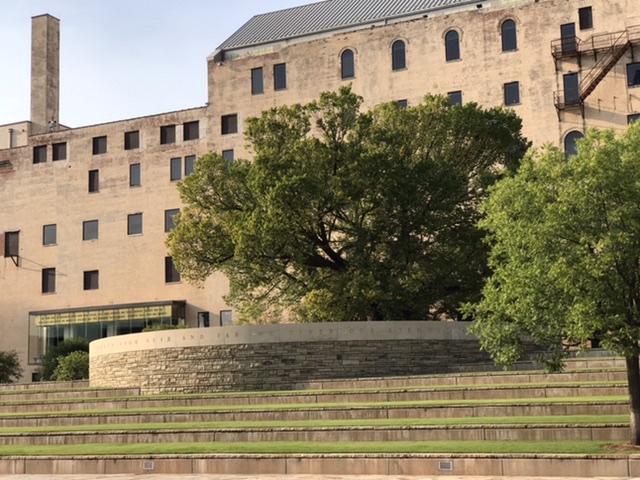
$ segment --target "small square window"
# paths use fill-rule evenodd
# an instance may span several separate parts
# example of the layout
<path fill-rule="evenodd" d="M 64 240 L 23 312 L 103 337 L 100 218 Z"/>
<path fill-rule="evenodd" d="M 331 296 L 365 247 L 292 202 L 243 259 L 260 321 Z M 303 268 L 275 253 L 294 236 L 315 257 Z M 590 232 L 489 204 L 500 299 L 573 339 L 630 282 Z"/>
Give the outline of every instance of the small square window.
<path fill-rule="evenodd" d="M 187 176 L 193 173 L 195 165 L 196 159 L 196 155 L 191 155 L 193 156 L 186 156 L 185 159 L 185 176 Z"/>
<path fill-rule="evenodd" d="M 41 146 L 37 146 L 33 147 L 33 162 L 34 164 L 45 163 L 47 159 L 47 148 L 46 144 Z"/>
<path fill-rule="evenodd" d="M 408 101 L 405 99 L 401 100 L 399 100 L 396 102 L 398 106 L 398 107 L 403 108 L 407 108 L 408 104 Z"/>
<path fill-rule="evenodd" d="M 176 125 L 169 125 L 167 126 L 162 126 L 160 130 L 160 144 L 171 144 L 175 143 L 176 139 Z"/>
<path fill-rule="evenodd" d="M 263 70 L 262 66 L 258 68 L 251 69 L 251 91 L 253 95 L 260 94 L 264 92 Z"/>
<path fill-rule="evenodd" d="M 88 173 L 88 189 L 89 193 L 94 193 L 99 192 L 99 170 L 90 170 Z"/>
<path fill-rule="evenodd" d="M 52 145 L 53 155 L 53 161 L 57 161 L 64 160 L 67 158 L 67 146 L 66 142 L 63 142 L 59 143 L 55 143 Z"/>
<path fill-rule="evenodd" d="M 627 65 L 627 72 L 628 86 L 640 86 L 640 63 L 632 63 Z"/>
<path fill-rule="evenodd" d="M 640 113 L 635 113 L 637 114 L 631 114 L 627 116 L 627 124 L 631 124 L 639 120 L 640 118 Z"/>
<path fill-rule="evenodd" d="M 42 271 L 42 290 L 41 288 L 42 293 L 55 293 L 56 287 L 55 283 L 56 277 L 56 268 L 43 268 Z"/>
<path fill-rule="evenodd" d="M 172 209 L 168 210 L 165 210 L 165 219 L 164 232 L 168 232 L 175 228 L 175 224 L 174 217 L 181 211 L 178 209 Z"/>
<path fill-rule="evenodd" d="M 172 158 L 170 161 L 170 181 L 179 181 L 182 177 L 182 167 L 181 169 L 182 163 L 181 158 Z"/>
<path fill-rule="evenodd" d="M 140 165 L 139 163 L 135 163 L 130 165 L 130 187 L 136 187 L 141 186 L 141 170 Z"/>
<path fill-rule="evenodd" d="M 232 312 L 231 310 L 221 310 L 220 313 L 220 318 L 221 326 L 222 326 L 233 325 Z"/>
<path fill-rule="evenodd" d="M 171 257 L 165 257 L 165 283 L 173 283 L 180 282 L 180 275 L 175 266 Z"/>
<path fill-rule="evenodd" d="M 579 26 L 580 30 L 584 30 L 593 28 L 593 23 L 592 6 L 584 7 L 578 10 L 579 14 Z"/>
<path fill-rule="evenodd" d="M 452 107 L 458 105 L 462 105 L 462 93 L 463 92 L 459 91 L 448 92 L 449 104 Z"/>
<path fill-rule="evenodd" d="M 183 140 L 185 141 L 194 140 L 199 138 L 199 121 L 194 121 L 190 122 L 183 123 Z"/>
<path fill-rule="evenodd" d="M 140 144 L 139 141 L 139 131 L 132 131 L 130 132 L 125 132 L 124 143 L 125 141 L 125 150 L 138 149 Z"/>
<path fill-rule="evenodd" d="M 93 155 L 104 154 L 107 152 L 107 136 L 100 136 L 98 137 L 94 137 L 93 140 Z"/>
<path fill-rule="evenodd" d="M 83 286 L 84 290 L 97 290 L 99 287 L 99 270 L 94 270 L 92 271 L 85 271 L 83 277 Z"/>
<path fill-rule="evenodd" d="M 520 103 L 519 86 L 519 82 L 504 83 L 504 101 L 505 105 L 512 105 Z"/>
<path fill-rule="evenodd" d="M 238 132 L 238 118 L 237 114 L 232 114 L 228 115 L 223 115 L 221 118 L 221 134 L 224 135 L 230 134 L 234 134 Z"/>
<path fill-rule="evenodd" d="M 19 257 L 19 232 L 5 232 L 5 236 L 4 255 L 6 257 Z"/>
<path fill-rule="evenodd" d="M 57 242 L 57 224 L 52 224 L 48 225 L 43 225 L 43 245 L 55 245 Z"/>
<path fill-rule="evenodd" d="M 287 84 L 286 63 L 274 65 L 274 90 L 282 90 L 287 88 Z"/>
<path fill-rule="evenodd" d="M 141 235 L 143 231 L 143 213 L 132 214 L 128 215 L 128 225 L 127 229 L 128 235 Z"/>
<path fill-rule="evenodd" d="M 230 163 L 234 161 L 234 150 L 232 149 L 228 149 L 230 150 L 223 150 L 222 153 L 223 158 Z"/>
<path fill-rule="evenodd" d="M 93 220 L 89 221 L 83 221 L 83 241 L 92 240 L 98 240 L 98 231 L 99 225 L 98 220 Z"/>

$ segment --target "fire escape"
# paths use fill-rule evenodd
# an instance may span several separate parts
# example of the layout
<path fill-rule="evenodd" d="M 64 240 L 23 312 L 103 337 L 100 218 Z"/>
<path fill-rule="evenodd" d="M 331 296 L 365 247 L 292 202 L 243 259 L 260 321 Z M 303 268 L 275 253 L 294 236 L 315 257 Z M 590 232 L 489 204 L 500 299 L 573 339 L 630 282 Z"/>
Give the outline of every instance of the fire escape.
<path fill-rule="evenodd" d="M 572 108 L 579 108 L 584 117 L 584 102 L 622 57 L 633 45 L 640 44 L 640 26 L 634 26 L 618 32 L 593 35 L 584 41 L 574 36 L 554 40 L 551 45 L 552 53 L 558 70 L 558 62 L 570 58 L 577 58 L 580 69 L 583 56 L 594 55 L 595 64 L 580 80 L 574 88 L 568 89 L 566 83 L 563 90 L 554 92 L 554 103 L 559 115 L 561 111 Z"/>

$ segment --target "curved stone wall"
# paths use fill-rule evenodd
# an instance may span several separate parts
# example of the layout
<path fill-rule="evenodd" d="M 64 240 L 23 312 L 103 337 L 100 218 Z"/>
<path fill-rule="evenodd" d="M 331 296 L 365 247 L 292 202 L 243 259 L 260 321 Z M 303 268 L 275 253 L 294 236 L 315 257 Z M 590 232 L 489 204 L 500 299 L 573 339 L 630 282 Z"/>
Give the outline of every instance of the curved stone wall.
<path fill-rule="evenodd" d="M 357 322 L 351 323 L 262 325 L 258 326 L 233 326 L 148 332 L 102 339 L 90 343 L 90 381 L 92 387 L 140 387 L 144 394 L 179 392 L 186 393 L 232 391 L 288 390 L 308 382 L 325 379 L 370 377 L 392 375 L 411 375 L 448 372 L 449 366 L 489 361 L 489 357 L 479 349 L 478 341 L 466 333 L 468 322 Z"/>

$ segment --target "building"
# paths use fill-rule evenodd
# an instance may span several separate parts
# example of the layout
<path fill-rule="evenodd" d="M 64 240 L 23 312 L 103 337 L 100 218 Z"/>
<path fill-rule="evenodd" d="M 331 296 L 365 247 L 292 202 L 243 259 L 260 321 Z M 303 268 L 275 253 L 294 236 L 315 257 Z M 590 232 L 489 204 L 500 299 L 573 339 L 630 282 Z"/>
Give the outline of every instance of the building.
<path fill-rule="evenodd" d="M 140 331 L 144 326 L 165 323 L 210 327 L 232 322 L 233 312 L 222 298 L 228 288 L 224 276 L 214 274 L 200 289 L 181 281 L 163 244 L 180 204 L 175 182 L 189 174 L 197 157 L 213 149 L 231 160 L 247 156 L 243 136 L 243 121 L 270 107 L 314 100 L 319 93 L 350 84 L 365 100 L 365 106 L 391 101 L 412 105 L 428 93 L 448 94 L 452 104 L 473 101 L 488 107 L 502 105 L 515 110 L 524 120 L 524 134 L 536 145 L 551 143 L 572 151 L 575 142 L 590 126 L 623 129 L 640 115 L 640 5 L 636 0 L 328 0 L 253 17 L 208 57 L 208 102 L 206 106 L 98 125 L 70 129 L 58 119 L 59 21 L 48 15 L 34 17 L 32 41 L 32 104 L 30 120 L 0 126 L 0 350 L 17 349 L 29 374 L 35 372 L 45 348 L 69 337 L 97 338 Z"/>

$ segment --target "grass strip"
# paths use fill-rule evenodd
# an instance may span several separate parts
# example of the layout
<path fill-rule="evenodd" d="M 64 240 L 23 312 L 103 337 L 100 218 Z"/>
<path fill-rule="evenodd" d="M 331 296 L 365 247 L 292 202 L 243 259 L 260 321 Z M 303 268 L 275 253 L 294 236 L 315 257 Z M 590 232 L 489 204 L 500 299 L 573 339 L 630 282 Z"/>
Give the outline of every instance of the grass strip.
<path fill-rule="evenodd" d="M 339 428 L 350 427 L 376 427 L 399 428 L 422 426 L 502 426 L 525 425 L 529 426 L 548 425 L 596 425 L 617 424 L 628 425 L 629 415 L 574 415 L 572 416 L 546 416 L 496 417 L 422 418 L 390 419 L 330 420 L 270 421 L 232 421 L 210 422 L 177 422 L 155 423 L 111 424 L 68 426 L 12 427 L 0 428 L 0 434 L 33 433 L 111 432 L 134 431 L 237 429 L 276 429 L 305 428 L 314 429 L 335 427 Z"/>
<path fill-rule="evenodd" d="M 467 385 L 419 386 L 372 388 L 352 389 L 293 391 L 254 392 L 233 392 L 204 394 L 200 393 L 173 395 L 147 395 L 77 398 L 11 401 L 0 402 L 0 406 L 9 406 L 39 404 L 44 405 L 64 403 L 127 402 L 140 402 L 154 400 L 202 399 L 247 398 L 295 397 L 307 397 L 312 396 L 320 398 L 332 395 L 377 394 L 404 393 L 410 392 L 421 393 L 455 391 L 481 391 L 528 390 L 538 388 L 565 388 L 598 387 L 606 388 L 625 387 L 627 382 L 567 382 L 565 383 L 527 383 L 488 385 Z"/>
<path fill-rule="evenodd" d="M 94 456 L 117 455 L 161 455 L 184 454 L 411 454 L 432 453 L 455 454 L 557 454 L 585 455 L 612 454 L 606 447 L 612 443 L 587 441 L 563 442 L 463 441 L 443 441 L 441 442 L 336 442 L 328 443 L 306 442 L 204 443 L 120 444 L 93 444 L 30 446 L 0 446 L 0 456 L 70 456 L 87 455 Z"/>
<path fill-rule="evenodd" d="M 577 404 L 627 403 L 629 398 L 625 395 L 623 396 L 562 397 L 540 398 L 492 399 L 452 400 L 395 401 L 389 402 L 353 402 L 282 404 L 232 405 L 218 405 L 184 406 L 107 409 L 89 409 L 64 411 L 0 413 L 0 418 L 25 417 L 70 416 L 121 415 L 156 413 L 222 412 L 265 411 L 351 409 L 386 408 L 392 409 L 405 408 L 436 408 L 459 407 L 493 406 Z"/>

